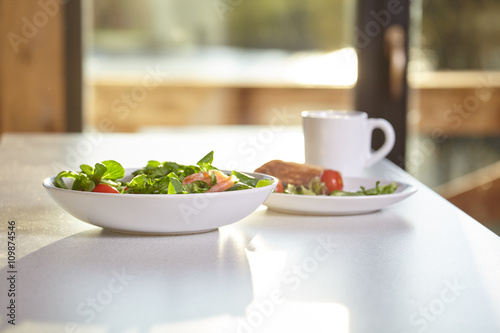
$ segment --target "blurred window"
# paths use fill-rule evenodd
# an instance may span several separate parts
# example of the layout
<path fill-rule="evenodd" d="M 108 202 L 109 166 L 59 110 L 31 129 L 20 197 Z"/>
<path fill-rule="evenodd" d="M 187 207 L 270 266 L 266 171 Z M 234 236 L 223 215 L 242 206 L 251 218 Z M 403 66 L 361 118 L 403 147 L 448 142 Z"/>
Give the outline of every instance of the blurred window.
<path fill-rule="evenodd" d="M 92 2 L 92 30 L 89 48 L 89 74 L 96 77 L 131 74 L 143 71 L 146 65 L 153 63 L 169 74 L 169 80 L 239 84 L 308 84 L 332 86 L 352 86 L 356 81 L 356 63 L 355 54 L 351 48 L 355 2 L 347 0 L 313 0 L 309 1 L 291 0 L 188 0 L 178 1 L 156 0 L 137 1 L 127 0 L 101 0 Z"/>

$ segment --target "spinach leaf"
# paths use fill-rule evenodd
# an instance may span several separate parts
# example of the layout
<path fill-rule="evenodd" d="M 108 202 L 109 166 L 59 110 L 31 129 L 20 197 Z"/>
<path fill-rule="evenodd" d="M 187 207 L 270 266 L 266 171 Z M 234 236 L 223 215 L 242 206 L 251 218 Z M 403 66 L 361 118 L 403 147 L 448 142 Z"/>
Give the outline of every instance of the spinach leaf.
<path fill-rule="evenodd" d="M 170 180 L 170 182 L 168 186 L 168 194 L 173 194 L 186 193 L 186 191 L 185 191 L 181 181 L 179 179 L 175 174 L 176 173 L 171 173 L 167 176 Z"/>
<path fill-rule="evenodd" d="M 122 178 L 125 176 L 125 171 L 121 164 L 113 160 L 105 160 L 107 161 L 103 161 L 101 165 L 104 165 L 106 169 L 102 175 L 101 177 L 102 179 L 115 180 Z M 97 173 L 98 166 L 101 170 L 102 169 L 97 163 L 95 168 Z"/>
<path fill-rule="evenodd" d="M 268 186 L 274 183 L 274 180 L 270 179 L 262 179 L 258 181 L 255 187 L 257 188 L 262 187 Z"/>
<path fill-rule="evenodd" d="M 233 186 L 226 190 L 227 191 L 233 191 L 240 190 L 251 189 L 255 187 L 250 186 L 240 182 L 235 183 Z"/>
<path fill-rule="evenodd" d="M 212 164 L 213 160 L 213 158 L 214 152 L 212 151 L 210 152 L 197 162 L 197 165 L 205 164 Z"/>
<path fill-rule="evenodd" d="M 59 188 L 68 189 L 62 178 L 73 178 L 74 180 L 71 190 L 78 190 L 91 191 L 95 188 L 95 184 L 89 177 L 86 173 L 78 173 L 71 171 L 63 171 L 58 174 L 54 180 L 54 185 Z"/>
<path fill-rule="evenodd" d="M 163 164 L 158 161 L 150 160 L 145 167 L 142 168 L 133 172 L 133 175 L 136 176 L 142 174 L 143 174 L 151 178 L 159 178 L 164 177 L 170 172 L 168 168 L 168 166 L 164 166 Z"/>
<path fill-rule="evenodd" d="M 362 192 L 364 191 L 350 192 L 339 190 L 335 190 L 330 193 L 330 196 L 361 196 L 366 195 Z"/>
<path fill-rule="evenodd" d="M 311 195 L 315 196 L 317 194 L 312 190 L 311 190 L 306 187 L 302 185 L 300 187 L 300 191 L 302 195 Z"/>
<path fill-rule="evenodd" d="M 255 178 L 249 175 L 236 171 L 232 171 L 231 174 L 237 177 L 239 181 L 240 182 L 244 184 L 252 187 L 252 188 L 257 186 L 258 182 L 259 181 Z"/>
<path fill-rule="evenodd" d="M 91 177 L 93 175 L 94 171 L 94 169 L 90 166 L 85 164 L 81 164 L 80 167 L 81 171 L 87 175 L 87 176 Z"/>
<path fill-rule="evenodd" d="M 367 190 L 364 186 L 360 186 L 360 190 L 354 192 L 340 191 L 334 191 L 329 194 L 332 196 L 360 196 L 367 195 L 365 196 L 374 195 L 392 194 L 397 190 L 398 186 L 395 182 L 385 185 L 380 186 L 380 181 L 377 181 L 375 187 Z"/>
<path fill-rule="evenodd" d="M 217 182 L 217 178 L 215 173 L 214 172 L 210 172 L 210 181 L 212 186 L 216 184 Z"/>
<path fill-rule="evenodd" d="M 55 177 L 54 181 L 54 185 L 59 188 L 68 189 L 68 188 L 62 178 L 71 178 L 75 179 L 79 176 L 78 173 L 71 171 L 62 171 Z"/>
<path fill-rule="evenodd" d="M 188 193 L 205 193 L 210 187 L 206 182 L 202 181 L 195 181 L 189 184 L 183 185 L 184 186 L 184 190 Z"/>
<path fill-rule="evenodd" d="M 212 151 L 210 152 L 197 162 L 198 167 L 199 165 L 200 172 L 207 172 L 211 170 L 217 170 L 217 168 L 213 166 L 212 167 L 213 157 L 214 152 Z"/>
<path fill-rule="evenodd" d="M 96 185 L 100 183 L 104 175 L 107 171 L 107 167 L 103 164 L 101 163 L 97 163 L 96 162 L 95 167 L 93 170 L 93 174 L 91 175 L 89 175 L 89 177 Z"/>
<path fill-rule="evenodd" d="M 72 187 L 72 190 L 80 190 L 89 191 L 89 192 L 93 190 L 96 184 L 90 179 L 89 179 L 87 175 L 83 173 L 81 173 L 76 177 Z"/>
<path fill-rule="evenodd" d="M 146 175 L 142 174 L 142 175 L 135 176 L 131 181 L 127 183 L 127 186 L 130 188 L 134 187 L 135 188 L 143 188 L 147 178 Z"/>

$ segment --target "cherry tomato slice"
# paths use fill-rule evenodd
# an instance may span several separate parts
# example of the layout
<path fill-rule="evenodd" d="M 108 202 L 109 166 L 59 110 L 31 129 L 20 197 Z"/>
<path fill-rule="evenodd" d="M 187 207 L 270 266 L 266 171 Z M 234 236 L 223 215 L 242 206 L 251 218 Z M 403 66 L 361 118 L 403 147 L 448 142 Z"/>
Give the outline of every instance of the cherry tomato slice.
<path fill-rule="evenodd" d="M 101 183 L 97 185 L 96 185 L 92 191 L 92 192 L 107 193 L 119 193 L 119 191 L 113 187 L 107 184 Z"/>
<path fill-rule="evenodd" d="M 278 181 L 278 183 L 274 191 L 275 192 L 279 193 L 283 193 L 284 192 L 284 188 L 282 183 L 280 182 L 282 181 Z"/>
<path fill-rule="evenodd" d="M 320 179 L 326 186 L 330 192 L 337 190 L 342 190 L 343 188 L 343 182 L 341 174 L 337 171 L 327 169 L 323 171 L 323 172 Z"/>

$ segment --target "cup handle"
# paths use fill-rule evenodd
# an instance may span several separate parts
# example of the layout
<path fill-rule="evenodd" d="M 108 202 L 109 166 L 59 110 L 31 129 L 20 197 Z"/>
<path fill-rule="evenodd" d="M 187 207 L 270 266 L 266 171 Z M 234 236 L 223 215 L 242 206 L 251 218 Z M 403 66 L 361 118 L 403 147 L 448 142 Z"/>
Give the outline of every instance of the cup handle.
<path fill-rule="evenodd" d="M 383 131 L 385 138 L 383 145 L 377 150 L 373 152 L 370 152 L 366 163 L 366 167 L 369 168 L 377 162 L 386 157 L 393 148 L 395 143 L 395 132 L 393 127 L 387 120 L 380 118 L 369 118 L 368 121 L 368 132 L 371 138 L 374 129 L 380 129 Z"/>

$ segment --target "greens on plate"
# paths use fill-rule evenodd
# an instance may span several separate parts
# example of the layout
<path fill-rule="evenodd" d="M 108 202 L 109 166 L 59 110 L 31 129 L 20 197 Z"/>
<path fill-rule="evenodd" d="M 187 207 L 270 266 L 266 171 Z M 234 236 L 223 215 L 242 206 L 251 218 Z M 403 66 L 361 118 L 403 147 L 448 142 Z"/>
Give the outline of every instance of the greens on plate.
<path fill-rule="evenodd" d="M 283 193 L 289 194 L 308 195 L 315 195 L 344 196 L 366 196 L 375 195 L 392 194 L 397 190 L 398 186 L 396 182 L 392 182 L 388 184 L 384 185 L 380 185 L 380 181 L 377 181 L 375 187 L 367 189 L 361 185 L 359 191 L 352 191 L 336 190 L 330 191 L 325 183 L 321 181 L 320 177 L 314 177 L 307 186 L 296 186 L 292 184 L 288 184 Z"/>

